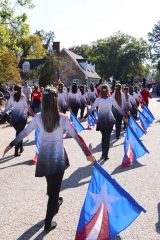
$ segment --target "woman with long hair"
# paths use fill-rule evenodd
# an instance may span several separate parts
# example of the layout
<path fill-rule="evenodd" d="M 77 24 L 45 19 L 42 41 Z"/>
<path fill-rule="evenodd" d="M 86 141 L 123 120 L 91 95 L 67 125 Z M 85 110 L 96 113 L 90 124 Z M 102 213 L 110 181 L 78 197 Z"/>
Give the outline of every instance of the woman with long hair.
<path fill-rule="evenodd" d="M 119 84 L 116 84 L 115 88 L 115 92 L 112 95 L 112 97 L 116 100 L 117 104 L 123 109 L 124 112 L 125 104 L 125 97 L 121 90 L 121 84 L 117 83 Z M 122 122 L 123 116 L 116 110 L 118 109 L 113 108 L 114 118 L 115 116 L 116 122 L 116 138 L 119 139 L 120 137 Z"/>
<path fill-rule="evenodd" d="M 89 114 L 93 112 L 94 109 L 98 107 L 99 111 L 99 117 L 97 123 L 97 128 L 96 130 L 101 132 L 102 136 L 102 143 L 101 141 L 102 147 L 102 157 L 105 161 L 106 160 L 108 159 L 108 155 L 110 143 L 110 138 L 113 128 L 114 122 L 115 124 L 115 119 L 112 112 L 112 107 L 115 107 L 119 113 L 123 116 L 125 116 L 125 114 L 121 108 L 117 103 L 114 98 L 110 97 L 109 90 L 107 86 L 108 85 L 102 85 L 100 94 L 101 96 L 101 97 L 96 99 L 92 106 L 87 113 L 84 118 L 86 118 Z"/>
<path fill-rule="evenodd" d="M 85 92 L 83 84 L 82 86 L 81 84 L 80 89 L 81 94 L 80 97 L 81 104 L 80 108 L 81 112 L 80 113 L 80 119 L 82 119 L 84 115 L 85 108 L 87 104 L 87 102 Z"/>
<path fill-rule="evenodd" d="M 15 85 L 14 89 L 14 93 L 13 96 L 10 97 L 5 108 L 4 112 L 5 114 L 8 110 L 12 109 L 11 115 L 11 119 L 10 121 L 11 125 L 15 128 L 16 132 L 16 136 L 24 129 L 27 122 L 27 114 L 29 111 L 32 116 L 33 114 L 33 112 L 32 112 L 28 103 L 26 97 L 23 96 L 21 86 L 19 85 Z M 23 148 L 23 142 L 21 139 L 15 146 L 15 153 L 14 155 L 15 157 L 20 156 L 24 149 Z"/>
<path fill-rule="evenodd" d="M 129 91 L 130 99 L 132 107 L 131 109 L 131 113 L 135 120 L 136 119 L 137 121 L 137 103 L 135 98 L 134 97 L 134 90 L 133 86 L 129 86 Z"/>
<path fill-rule="evenodd" d="M 80 94 L 82 93 L 78 92 L 78 88 L 77 83 L 73 83 L 71 89 L 71 90 L 68 94 L 68 103 L 69 107 L 74 115 L 77 117 L 79 109 L 81 105 L 80 96 Z"/>
<path fill-rule="evenodd" d="M 65 114 L 67 110 L 67 104 L 68 100 L 67 97 L 67 93 L 63 91 L 64 87 L 64 84 L 63 83 L 59 83 L 58 86 L 58 105 L 60 112 L 64 113 Z"/>
<path fill-rule="evenodd" d="M 94 105 L 93 104 L 97 97 L 98 96 L 97 91 L 92 82 L 90 85 L 89 93 L 89 97 L 90 105 Z"/>
<path fill-rule="evenodd" d="M 64 114 L 60 114 L 58 110 L 57 100 L 58 96 L 56 92 L 50 89 L 43 91 L 42 100 L 42 109 L 41 113 L 36 114 L 32 121 L 28 125 L 10 144 L 4 151 L 4 155 L 15 145 L 19 142 L 31 132 L 38 127 L 40 131 L 40 143 L 38 159 L 36 167 L 35 177 L 41 177 L 45 176 L 47 183 L 47 192 L 49 197 L 47 207 L 44 230 L 48 232 L 56 227 L 56 222 L 52 221 L 53 217 L 58 213 L 59 207 L 62 203 L 63 199 L 59 197 L 60 189 L 65 169 L 67 168 L 67 156 L 64 149 L 63 140 L 63 131 L 65 130 L 75 139 L 82 149 L 88 160 L 92 162 L 95 160 L 90 151 L 86 145 L 83 140 L 74 129 L 71 124 L 68 118 Z"/>

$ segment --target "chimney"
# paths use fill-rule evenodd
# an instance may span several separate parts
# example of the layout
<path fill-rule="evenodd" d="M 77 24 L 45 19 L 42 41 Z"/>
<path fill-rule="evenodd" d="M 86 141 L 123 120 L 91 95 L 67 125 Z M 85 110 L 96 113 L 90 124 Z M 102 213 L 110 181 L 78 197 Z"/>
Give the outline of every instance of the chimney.
<path fill-rule="evenodd" d="M 60 42 L 53 42 L 53 50 L 57 56 L 60 56 Z"/>

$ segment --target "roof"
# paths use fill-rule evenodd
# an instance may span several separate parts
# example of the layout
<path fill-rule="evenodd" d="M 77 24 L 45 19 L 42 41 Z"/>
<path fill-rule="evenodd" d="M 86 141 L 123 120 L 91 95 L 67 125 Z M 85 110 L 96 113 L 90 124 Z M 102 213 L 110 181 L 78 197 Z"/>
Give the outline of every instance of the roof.
<path fill-rule="evenodd" d="M 97 79 L 95 80 L 99 79 L 98 80 L 102 78 L 95 72 L 92 72 L 88 70 L 83 69 L 85 68 L 80 67 L 82 66 L 78 63 L 83 61 L 88 59 L 85 59 L 81 56 L 74 53 L 73 52 L 66 49 L 63 49 L 63 50 L 74 62 L 85 75 L 86 78 L 93 79 Z"/>
<path fill-rule="evenodd" d="M 19 68 L 22 69 L 24 68 L 22 66 L 24 62 L 29 62 L 30 64 L 30 69 L 32 70 L 36 68 L 40 65 L 41 65 L 45 63 L 45 60 L 43 59 L 21 59 L 18 65 Z"/>

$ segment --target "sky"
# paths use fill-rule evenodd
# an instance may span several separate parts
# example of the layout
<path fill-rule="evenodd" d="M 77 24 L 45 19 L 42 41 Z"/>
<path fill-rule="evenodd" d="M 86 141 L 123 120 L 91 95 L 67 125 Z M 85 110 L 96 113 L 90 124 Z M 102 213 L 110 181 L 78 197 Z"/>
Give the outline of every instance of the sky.
<path fill-rule="evenodd" d="M 66 48 L 83 44 L 90 44 L 99 39 L 106 38 L 118 31 L 128 34 L 137 38 L 141 37 L 147 40 L 147 35 L 153 28 L 160 18 L 160 0 L 86 0 L 32 0 L 35 4 L 35 9 L 27 10 L 28 20 L 32 34 L 36 30 L 53 31 L 55 34 L 55 41 L 60 41 L 61 44 L 61 48 Z"/>

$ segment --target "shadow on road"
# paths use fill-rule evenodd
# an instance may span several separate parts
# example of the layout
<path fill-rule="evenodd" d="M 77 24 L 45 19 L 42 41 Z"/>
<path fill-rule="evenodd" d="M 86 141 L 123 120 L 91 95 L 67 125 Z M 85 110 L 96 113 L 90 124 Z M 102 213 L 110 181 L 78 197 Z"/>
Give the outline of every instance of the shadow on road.
<path fill-rule="evenodd" d="M 0 168 L 0 170 L 6 169 L 9 168 L 18 166 L 23 165 L 32 165 L 32 160 L 29 160 L 15 164 L 5 167 Z"/>
<path fill-rule="evenodd" d="M 35 141 L 34 140 L 32 141 L 27 140 L 24 142 L 24 146 L 30 146 L 35 145 Z"/>
<path fill-rule="evenodd" d="M 14 155 L 9 155 L 11 156 L 7 156 L 0 159 L 0 164 L 2 164 L 6 162 L 11 160 L 11 159 L 15 158 Z"/>
<path fill-rule="evenodd" d="M 146 166 L 141 164 L 137 161 L 135 161 L 133 165 L 129 167 L 125 168 L 121 168 L 121 165 L 116 168 L 111 174 L 112 175 L 113 175 L 124 172 L 135 169 L 141 167 L 142 167 Z"/>
<path fill-rule="evenodd" d="M 34 234 L 36 234 L 44 225 L 44 220 L 43 220 L 39 222 L 38 223 L 31 227 L 18 238 L 17 240 L 26 240 L 26 239 L 28 240 L 32 238 Z M 43 231 L 35 238 L 33 239 L 35 240 L 39 240 L 43 239 L 46 234 L 47 233 Z"/>
<path fill-rule="evenodd" d="M 158 214 L 158 221 L 155 225 L 156 229 L 156 232 L 160 234 L 160 204 L 159 202 L 157 206 Z"/>
<path fill-rule="evenodd" d="M 75 188 L 81 186 L 90 182 L 90 179 L 88 180 L 81 181 L 81 180 L 91 176 L 92 172 L 93 165 L 92 167 L 92 165 L 88 165 L 88 166 L 78 168 L 76 171 L 71 174 L 68 178 L 63 180 L 61 190 L 62 191 L 68 188 Z"/>

